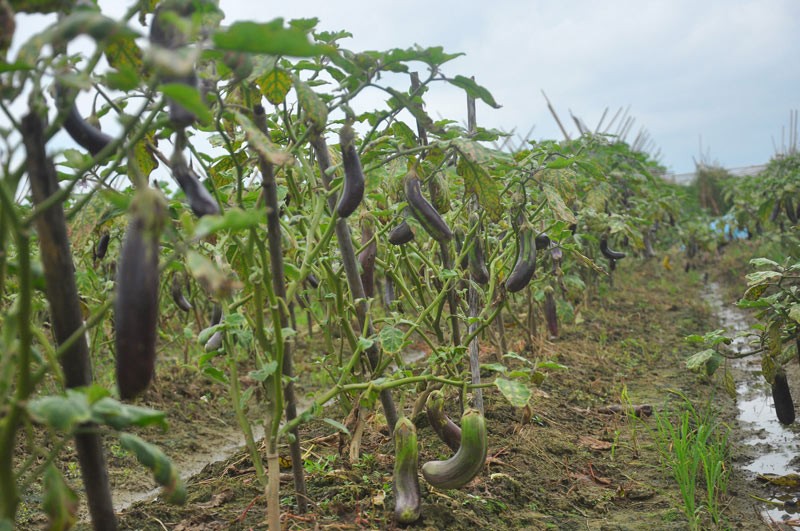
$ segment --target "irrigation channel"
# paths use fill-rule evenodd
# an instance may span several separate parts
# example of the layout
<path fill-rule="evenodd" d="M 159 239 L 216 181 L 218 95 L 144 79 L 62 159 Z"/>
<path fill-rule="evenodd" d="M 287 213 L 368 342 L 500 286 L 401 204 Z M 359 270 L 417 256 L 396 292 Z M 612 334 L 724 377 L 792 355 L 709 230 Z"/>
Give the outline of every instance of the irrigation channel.
<path fill-rule="evenodd" d="M 765 473 L 783 476 L 796 473 L 800 459 L 800 438 L 795 425 L 783 426 L 777 421 L 769 386 L 761 376 L 760 358 L 747 357 L 734 360 L 733 368 L 736 373 L 737 416 L 742 434 L 741 443 L 752 448 L 753 460 L 741 467 L 754 478 Z M 750 320 L 746 313 L 732 304 L 725 303 L 722 289 L 718 283 L 710 282 L 707 289 L 706 299 L 722 325 L 730 335 L 750 329 Z M 798 498 L 800 494 L 800 484 L 794 490 L 778 486 L 769 495 L 774 504 L 765 506 L 761 511 L 766 520 L 780 521 L 795 518 L 800 509 Z M 742 353 L 753 348 L 744 337 L 736 337 L 730 348 L 736 353 Z M 793 363 L 788 377 L 791 383 L 793 370 L 798 376 Z"/>

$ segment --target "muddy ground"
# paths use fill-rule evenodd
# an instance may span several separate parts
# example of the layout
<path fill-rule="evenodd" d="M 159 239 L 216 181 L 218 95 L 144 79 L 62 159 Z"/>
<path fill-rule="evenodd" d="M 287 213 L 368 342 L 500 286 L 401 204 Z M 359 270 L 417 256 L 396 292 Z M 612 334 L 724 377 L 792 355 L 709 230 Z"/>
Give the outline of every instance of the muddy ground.
<path fill-rule="evenodd" d="M 440 491 L 420 480 L 423 498 L 422 517 L 413 529 L 687 529 L 678 487 L 660 459 L 653 417 L 608 414 L 608 406 L 649 405 L 659 414 L 671 414 L 685 406 L 678 393 L 687 396 L 697 408 L 710 407 L 731 429 L 731 482 L 724 503 L 723 521 L 715 525 L 706 514 L 701 529 L 769 529 L 761 514 L 764 507 L 751 496 L 766 497 L 765 488 L 741 467 L 756 457 L 753 448 L 739 443 L 747 435 L 738 431 L 735 402 L 719 388 L 686 371 L 683 360 L 697 349 L 683 341 L 685 336 L 714 329 L 717 323 L 703 296 L 703 272 L 684 273 L 679 257 L 674 257 L 671 270 L 661 261 L 622 260 L 611 285 L 603 280 L 598 294 L 578 307 L 580 324 L 564 324 L 559 339 L 539 338 L 531 345 L 509 318 L 506 333 L 509 348 L 532 359 L 551 360 L 567 366 L 568 370 L 552 371 L 534 392 L 529 411 L 512 407 L 494 390 L 486 391 L 486 416 L 489 433 L 489 457 L 483 472 L 464 489 Z M 264 496 L 246 451 L 229 449 L 239 444 L 238 429 L 224 389 L 203 379 L 192 367 L 162 360 L 157 384 L 141 402 L 166 411 L 171 425 L 167 434 L 149 430 L 142 435 L 161 445 L 180 467 L 196 472 L 188 481 L 188 503 L 180 508 L 156 500 L 139 501 L 121 512 L 122 529 L 179 530 L 266 529 Z M 383 416 L 372 414 L 362 442 L 361 459 L 354 464 L 340 454 L 340 438 L 330 426 L 317 420 L 301 428 L 311 511 L 303 515 L 294 513 L 291 481 L 282 482 L 282 521 L 286 529 L 394 529 L 391 478 L 394 448 Z M 109 456 L 117 502 L 143 498 L 155 487 L 149 474 L 112 446 Z M 418 423 L 421 462 L 450 455 L 422 417 Z M 301 391 L 313 392 L 312 366 L 300 366 Z M 413 396 L 395 397 L 409 415 Z M 487 339 L 483 354 L 488 362 L 497 352 Z"/>

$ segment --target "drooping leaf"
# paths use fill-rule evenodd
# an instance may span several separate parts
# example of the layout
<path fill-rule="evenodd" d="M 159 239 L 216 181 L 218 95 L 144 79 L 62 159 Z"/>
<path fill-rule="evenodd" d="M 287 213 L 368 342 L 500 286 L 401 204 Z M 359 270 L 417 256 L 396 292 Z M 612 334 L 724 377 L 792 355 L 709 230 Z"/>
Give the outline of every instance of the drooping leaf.
<path fill-rule="evenodd" d="M 162 486 L 164 496 L 169 503 L 176 504 L 183 504 L 186 499 L 186 491 L 184 483 L 180 478 L 177 470 L 173 465 L 170 459 L 157 447 L 143 440 L 137 436 L 127 433 L 121 433 L 120 438 L 122 447 L 134 454 L 139 462 L 151 470 L 157 483 Z"/>
<path fill-rule="evenodd" d="M 253 380 L 263 383 L 265 381 L 276 372 L 277 368 L 277 361 L 272 361 L 267 363 L 261 368 L 250 372 L 249 375 Z"/>
<path fill-rule="evenodd" d="M 515 407 L 523 407 L 527 405 L 532 394 L 529 388 L 522 382 L 515 380 L 510 380 L 498 377 L 494 379 L 494 384 L 507 400 Z"/>
<path fill-rule="evenodd" d="M 43 508 L 48 518 L 47 531 L 65 531 L 72 528 L 77 521 L 77 513 L 79 505 L 78 495 L 68 486 L 60 471 L 51 463 L 45 469 L 43 481 L 44 494 L 43 499 Z"/>
<path fill-rule="evenodd" d="M 212 261 L 194 250 L 188 250 L 186 257 L 186 265 L 191 274 L 210 295 L 220 298 L 225 298 L 231 295 L 234 290 L 241 288 L 241 283 L 236 280 L 224 271 Z"/>
<path fill-rule="evenodd" d="M 494 108 L 501 108 L 502 106 L 497 103 L 491 93 L 487 89 L 482 86 L 477 84 L 473 79 L 460 75 L 458 75 L 448 80 L 450 83 L 465 90 L 469 96 L 479 99 Z"/>
<path fill-rule="evenodd" d="M 328 418 L 321 419 L 326 423 L 333 427 L 338 431 L 343 433 L 347 435 L 351 435 L 349 431 L 345 425 L 335 420 Z"/>
<path fill-rule="evenodd" d="M 277 18 L 267 23 L 260 23 L 245 21 L 236 22 L 226 29 L 221 30 L 213 35 L 214 43 L 218 49 L 286 56 L 303 57 L 321 56 L 331 52 L 332 48 L 328 46 L 310 43 L 307 32 L 297 27 L 285 27 L 283 18 Z"/>
<path fill-rule="evenodd" d="M 152 425 L 156 425 L 166 428 L 167 426 L 165 413 L 160 411 L 134 405 L 124 404 L 110 397 L 105 397 L 92 404 L 91 409 L 92 419 L 95 423 L 108 425 L 119 430 L 132 426 L 137 426 L 142 427 Z"/>

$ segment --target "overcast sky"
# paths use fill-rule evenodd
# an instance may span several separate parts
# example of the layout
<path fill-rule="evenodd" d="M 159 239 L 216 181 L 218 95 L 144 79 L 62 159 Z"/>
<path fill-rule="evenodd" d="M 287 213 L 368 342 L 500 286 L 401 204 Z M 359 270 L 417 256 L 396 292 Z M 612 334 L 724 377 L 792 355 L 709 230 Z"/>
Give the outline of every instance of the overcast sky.
<path fill-rule="evenodd" d="M 693 171 L 693 158 L 699 158 L 699 136 L 713 161 L 731 168 L 766 162 L 774 154 L 773 140 L 780 145 L 782 127 L 788 127 L 789 111 L 800 107 L 800 3 L 796 0 L 652 0 L 472 1 L 406 0 L 400 3 L 381 0 L 262 2 L 251 0 L 219 0 L 228 24 L 237 20 L 267 21 L 276 18 L 320 18 L 320 30 L 347 30 L 354 35 L 341 45 L 354 51 L 441 45 L 447 51 L 467 54 L 443 66 L 446 74 L 474 75 L 477 82 L 488 88 L 503 107 L 497 110 L 478 103 L 478 124 L 524 135 L 535 125 L 531 138 L 562 138 L 541 94 L 544 89 L 572 136 L 576 133 L 568 108 L 594 129 L 606 106 L 610 114 L 627 105 L 636 121 L 628 141 L 644 126 L 661 151 L 663 164 L 676 173 Z M 443 87 L 427 95 L 429 114 L 465 121 L 464 97 L 457 90 Z M 107 14 L 119 13 L 127 2 L 100 2 Z"/>

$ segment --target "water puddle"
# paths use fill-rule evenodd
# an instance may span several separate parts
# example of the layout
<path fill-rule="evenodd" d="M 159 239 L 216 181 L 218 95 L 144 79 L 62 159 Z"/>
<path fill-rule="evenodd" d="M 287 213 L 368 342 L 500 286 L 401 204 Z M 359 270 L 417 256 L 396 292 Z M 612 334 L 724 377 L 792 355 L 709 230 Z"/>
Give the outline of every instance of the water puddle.
<path fill-rule="evenodd" d="M 737 397 L 738 419 L 745 437 L 742 443 L 753 448 L 754 460 L 741 468 L 751 473 L 753 477 L 759 474 L 773 474 L 781 476 L 796 472 L 793 462 L 800 451 L 800 440 L 794 428 L 781 425 L 777 420 L 769 386 L 760 375 L 760 358 L 755 356 L 734 360 L 733 366 L 739 373 L 737 377 Z M 722 288 L 716 283 L 709 283 L 705 297 L 720 321 L 721 325 L 729 334 L 749 330 L 750 322 L 747 314 L 732 304 L 725 303 L 722 296 Z M 792 518 L 791 514 L 797 511 L 796 497 L 800 495 L 800 489 L 792 492 L 783 489 L 773 492 L 772 500 L 785 505 L 781 507 L 765 507 L 761 513 L 768 519 L 780 521 Z M 733 352 L 742 353 L 752 348 L 744 338 L 737 338 L 731 346 Z"/>

